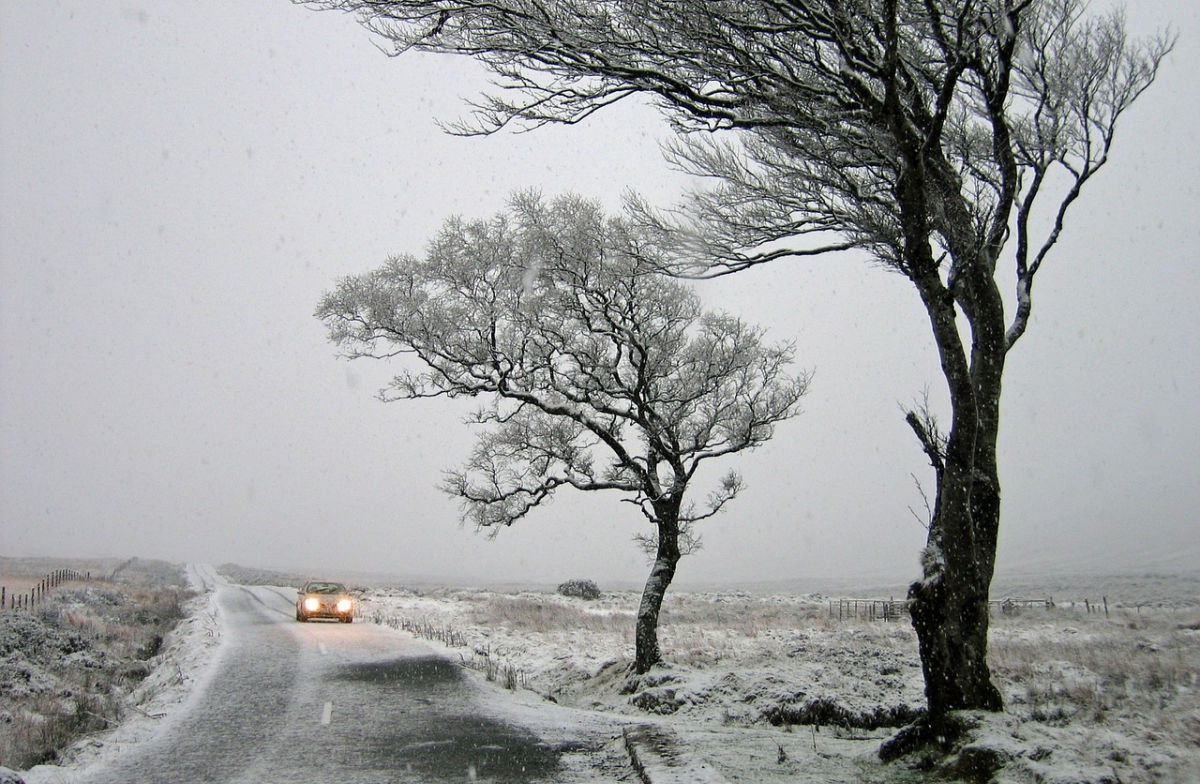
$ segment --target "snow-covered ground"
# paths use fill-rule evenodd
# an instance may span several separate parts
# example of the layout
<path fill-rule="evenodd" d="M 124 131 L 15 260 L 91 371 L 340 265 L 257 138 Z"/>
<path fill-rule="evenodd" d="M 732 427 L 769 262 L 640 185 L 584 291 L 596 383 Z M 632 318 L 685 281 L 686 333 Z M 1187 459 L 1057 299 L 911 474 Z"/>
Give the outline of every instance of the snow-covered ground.
<path fill-rule="evenodd" d="M 182 710 L 211 672 L 218 648 L 222 641 L 215 594 L 208 577 L 195 567 L 188 567 L 188 579 L 197 595 L 186 603 L 186 617 L 166 636 L 160 653 L 153 661 L 154 668 L 127 700 L 129 707 L 125 720 L 114 729 L 83 740 L 63 752 L 62 764 L 37 766 L 21 774 L 26 784 L 57 784 L 62 781 L 86 778 L 87 771 L 160 731 L 166 723 L 183 714 Z"/>
<path fill-rule="evenodd" d="M 671 664 L 633 682 L 628 676 L 636 593 L 618 591 L 591 602 L 550 592 L 372 588 L 363 593 L 359 620 L 411 630 L 495 685 L 488 693 L 489 708 L 537 731 L 546 700 L 626 723 L 660 723 L 670 728 L 688 750 L 733 782 L 927 782 L 932 761 L 912 760 L 884 765 L 877 758 L 878 745 L 924 702 L 914 634 L 907 623 L 837 619 L 837 601 L 819 595 L 754 595 L 732 591 L 669 594 L 660 626 L 664 653 Z M 1009 711 L 980 718 L 959 764 L 1006 764 L 993 780 L 1008 782 L 1200 782 L 1200 602 L 1190 594 L 1184 600 L 1140 607 L 1112 605 L 1108 615 L 1070 606 L 993 616 L 991 661 Z M 67 771 L 78 772 L 143 739 L 176 716 L 204 677 L 221 641 L 212 593 L 203 593 L 189 607 L 190 615 L 167 640 L 153 671 L 135 697 L 139 704 L 122 727 L 79 744 L 67 754 Z M 24 774 L 28 784 L 63 782 L 63 768 L 42 766 Z"/>
<path fill-rule="evenodd" d="M 923 705 L 923 687 L 914 634 L 907 623 L 837 619 L 837 601 L 818 595 L 754 595 L 734 592 L 669 594 L 662 621 L 663 650 L 671 664 L 633 682 L 628 677 L 636 593 L 612 593 L 592 602 L 545 592 L 508 593 L 445 590 L 418 592 L 399 589 L 369 591 L 363 603 L 364 619 L 403 627 L 440 640 L 447 653 L 494 677 L 562 704 L 668 723 L 685 743 L 733 782 L 927 781 L 930 759 L 883 765 L 877 758 L 878 745 Z M 991 660 L 1008 707 L 1006 714 L 977 716 L 973 739 L 945 772 L 1006 763 L 996 780 L 1016 782 L 1200 782 L 1200 608 L 1194 595 L 1168 600 L 1140 596 L 1134 606 L 1113 604 L 1107 614 L 1062 599 L 1054 609 L 1022 609 L 993 616 Z"/>

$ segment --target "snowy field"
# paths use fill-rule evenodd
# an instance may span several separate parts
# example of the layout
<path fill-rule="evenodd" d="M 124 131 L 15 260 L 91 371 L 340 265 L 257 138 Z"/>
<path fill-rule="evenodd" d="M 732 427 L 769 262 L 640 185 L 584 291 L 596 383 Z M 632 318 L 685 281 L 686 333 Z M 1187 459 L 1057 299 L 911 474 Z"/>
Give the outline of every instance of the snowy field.
<path fill-rule="evenodd" d="M 159 562 L 107 559 L 61 563 L 35 559 L 0 558 L 0 583 L 9 595 L 8 609 L 0 613 L 0 766 L 23 767 L 52 758 L 78 736 L 109 729 L 145 701 L 146 690 L 165 676 L 155 664 L 163 660 L 164 634 L 194 621 L 195 607 L 186 604 L 185 576 L 181 567 Z M 12 609 L 11 593 L 23 591 L 32 608 Z M 78 569 L 51 584 L 44 575 L 62 568 Z M 36 585 L 49 589 L 45 595 L 30 596 Z"/>
<path fill-rule="evenodd" d="M 415 633 L 492 684 L 492 701 L 516 720 L 536 725 L 537 706 L 547 700 L 637 723 L 660 723 L 670 728 L 688 750 L 733 782 L 909 782 L 943 780 L 969 766 L 1005 764 L 993 781 L 1119 784 L 1200 781 L 1200 593 L 1195 580 L 1141 578 L 1095 583 L 1105 591 L 1071 594 L 1067 584 L 1055 586 L 1055 607 L 994 613 L 990 660 L 1009 709 L 1002 715 L 981 717 L 968 747 L 952 762 L 917 759 L 884 766 L 875 756 L 880 742 L 922 707 L 922 684 L 914 636 L 908 623 L 838 618 L 839 597 L 826 594 L 754 594 L 734 591 L 669 593 L 659 630 L 669 665 L 635 681 L 628 678 L 636 592 L 609 592 L 591 601 L 542 592 L 364 586 L 359 619 Z M 120 728 L 83 740 L 64 755 L 65 767 L 41 766 L 24 773 L 27 784 L 57 783 L 150 735 L 196 691 L 219 644 L 220 622 L 210 594 L 201 593 L 187 605 L 188 616 L 167 638 L 153 671 L 130 696 L 132 706 Z M 1021 597 L 1037 588 L 1021 586 Z M 1107 616 L 1099 600 L 1107 595 Z"/>
<path fill-rule="evenodd" d="M 923 706 L 922 683 L 914 633 L 907 621 L 838 620 L 838 598 L 821 595 L 756 595 L 733 592 L 668 594 L 660 626 L 664 652 L 671 665 L 632 682 L 628 677 L 636 593 L 610 593 L 592 602 L 544 592 L 382 589 L 366 593 L 363 619 L 399 626 L 438 640 L 447 652 L 501 684 L 525 689 L 561 704 L 665 721 L 699 754 L 733 782 L 928 781 L 932 759 L 882 765 L 875 757 L 879 744 Z M 971 745 L 942 774 L 991 760 L 1006 761 L 998 780 L 1017 782 L 1200 782 L 1200 603 L 1194 582 L 1132 577 L 1113 587 L 1106 616 L 1101 592 L 1071 600 L 1063 583 L 1054 608 L 1019 608 L 993 615 L 991 662 L 1008 707 L 1006 714 L 981 717 Z M 1134 598 L 1128 603 L 1115 597 L 1117 591 Z"/>

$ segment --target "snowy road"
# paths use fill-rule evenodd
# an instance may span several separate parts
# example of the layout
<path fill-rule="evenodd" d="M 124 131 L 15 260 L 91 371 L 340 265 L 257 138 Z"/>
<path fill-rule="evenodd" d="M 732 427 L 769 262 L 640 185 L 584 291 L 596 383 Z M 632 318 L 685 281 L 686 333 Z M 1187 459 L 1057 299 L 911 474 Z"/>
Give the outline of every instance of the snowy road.
<path fill-rule="evenodd" d="M 601 746 L 604 728 L 581 724 L 574 739 L 568 727 L 550 744 L 494 708 L 495 698 L 423 643 L 391 630 L 367 624 L 327 622 L 297 623 L 294 619 L 294 593 L 282 588 L 237 586 L 214 581 L 224 640 L 209 676 L 156 737 L 130 748 L 111 762 L 89 771 L 88 784 L 211 782 L 257 784 L 304 782 L 513 782 L 560 781 L 562 752 Z"/>

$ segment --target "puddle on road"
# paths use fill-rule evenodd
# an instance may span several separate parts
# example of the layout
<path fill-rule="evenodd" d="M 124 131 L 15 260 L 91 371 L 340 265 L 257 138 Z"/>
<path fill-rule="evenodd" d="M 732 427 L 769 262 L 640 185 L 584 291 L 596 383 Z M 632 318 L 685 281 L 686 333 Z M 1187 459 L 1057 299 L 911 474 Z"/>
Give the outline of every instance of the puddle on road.
<path fill-rule="evenodd" d="M 550 779 L 558 767 L 560 752 L 542 743 L 531 733 L 509 724 L 479 717 L 439 715 L 426 725 L 406 730 L 398 727 L 389 734 L 384 727 L 378 736 L 363 739 L 364 744 L 374 748 L 363 749 L 376 759 L 390 758 L 394 770 L 403 771 L 421 782 L 493 782 L 497 784 L 514 784 Z"/>
<path fill-rule="evenodd" d="M 557 770 L 561 751 L 542 744 L 535 735 L 517 726 L 455 710 L 472 710 L 456 693 L 464 680 L 458 664 L 438 657 L 408 657 L 393 660 L 346 665 L 334 672 L 333 679 L 388 686 L 391 692 L 410 695 L 425 707 L 363 726 L 355 746 L 364 759 L 405 775 L 415 781 L 441 784 L 445 782 L 488 782 L 506 784 L 552 780 L 552 774 Z"/>
<path fill-rule="evenodd" d="M 333 678 L 340 680 L 374 683 L 394 683 L 415 689 L 427 689 L 457 683 L 462 680 L 462 673 L 457 665 L 448 660 L 437 657 L 409 657 L 386 661 L 345 665 L 338 670 Z"/>

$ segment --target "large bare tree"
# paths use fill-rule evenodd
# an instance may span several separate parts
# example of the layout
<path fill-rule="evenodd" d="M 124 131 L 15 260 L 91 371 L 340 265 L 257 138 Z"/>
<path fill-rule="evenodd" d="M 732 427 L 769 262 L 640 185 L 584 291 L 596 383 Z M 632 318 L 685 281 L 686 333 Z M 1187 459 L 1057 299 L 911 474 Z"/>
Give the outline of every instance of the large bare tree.
<path fill-rule="evenodd" d="M 461 133 L 489 133 L 502 128 L 574 123 L 630 95 L 649 95 L 680 135 L 669 153 L 683 169 L 711 178 L 715 186 L 673 217 L 642 209 L 646 222 L 684 242 L 669 265 L 677 274 L 717 275 L 777 259 L 861 250 L 909 279 L 925 307 L 951 402 L 948 421 L 941 430 L 930 412 L 913 412 L 908 419 L 936 471 L 936 494 L 921 578 L 910 590 L 932 729 L 955 708 L 1002 709 L 987 663 L 987 606 L 1001 509 L 996 450 L 1004 360 L 1028 327 L 1035 277 L 1060 236 L 1068 210 L 1109 156 L 1117 120 L 1149 85 L 1173 43 L 1169 34 L 1144 42 L 1128 40 L 1121 11 L 1091 16 L 1083 0 L 722 0 L 702 3 L 641 0 L 327 0 L 314 5 L 350 10 L 399 53 L 412 49 L 470 55 L 489 66 L 498 89 L 475 100 L 473 114 L 454 129 Z M 1015 272 L 1015 290 L 1007 299 L 997 281 L 1002 261 Z"/>
<path fill-rule="evenodd" d="M 464 519 L 483 529 L 511 525 L 565 487 L 585 491 L 616 491 L 638 506 L 654 527 L 649 540 L 654 558 L 636 620 L 635 673 L 644 673 L 662 660 L 656 629 L 662 601 L 682 555 L 695 544 L 692 525 L 719 512 L 743 487 L 736 472 L 724 474 L 702 504 L 685 503 L 685 495 L 703 464 L 765 443 L 778 423 L 796 414 L 808 377 L 788 374 L 792 347 L 764 344 L 761 331 L 731 316 L 704 311 L 696 295 L 679 282 L 647 269 L 657 252 L 624 222 L 605 218 L 597 205 L 571 196 L 546 203 L 534 194 L 515 196 L 510 210 L 488 221 L 448 220 L 423 257 L 398 256 L 372 272 L 347 278 L 323 298 L 317 313 L 347 357 L 415 357 L 418 368 L 400 373 L 383 393 L 385 399 L 479 396 L 488 400 L 469 420 L 485 428 L 464 468 L 449 473 L 443 488 L 461 501 Z"/>

